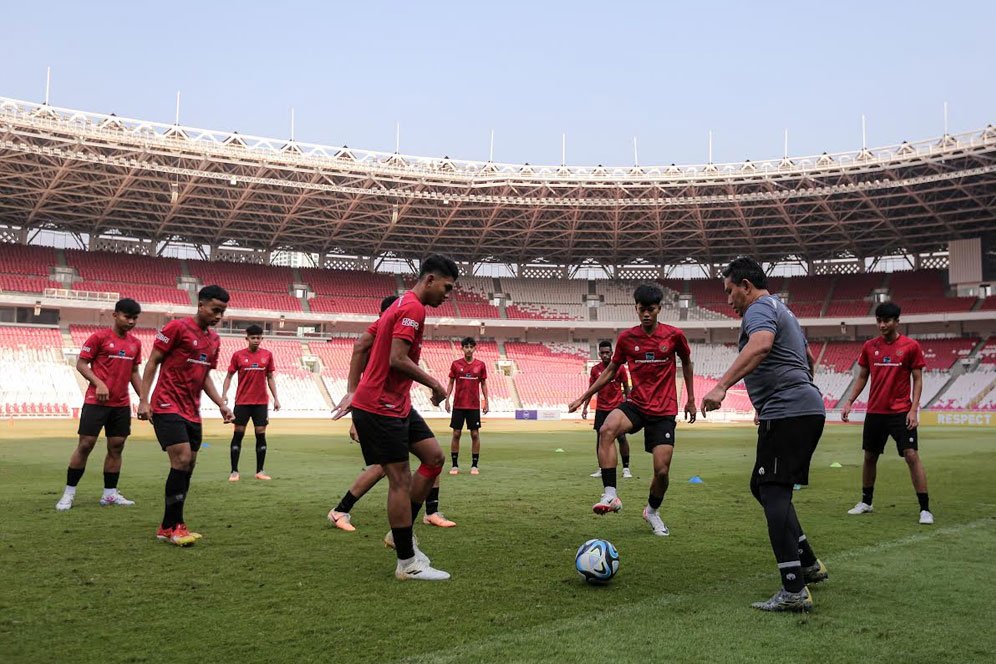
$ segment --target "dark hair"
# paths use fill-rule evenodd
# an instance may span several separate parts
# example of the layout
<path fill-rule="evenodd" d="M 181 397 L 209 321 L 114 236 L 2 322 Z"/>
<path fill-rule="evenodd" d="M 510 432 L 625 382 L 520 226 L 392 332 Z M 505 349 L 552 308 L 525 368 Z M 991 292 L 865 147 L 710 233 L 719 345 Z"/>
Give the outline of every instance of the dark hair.
<path fill-rule="evenodd" d="M 900 318 L 901 308 L 894 302 L 888 301 L 890 302 L 884 302 L 878 305 L 875 310 L 875 315 L 876 319 L 893 319 L 897 320 Z"/>
<path fill-rule="evenodd" d="M 138 316 L 141 312 L 141 307 L 138 302 L 130 298 L 122 298 L 115 303 L 114 312 L 119 312 L 129 316 Z"/>
<path fill-rule="evenodd" d="M 245 331 L 247 337 L 252 336 L 262 336 L 264 331 L 262 327 L 258 325 L 254 324 L 247 327 Z"/>
<path fill-rule="evenodd" d="M 744 256 L 739 256 L 731 261 L 727 267 L 722 271 L 722 276 L 731 280 L 735 284 L 739 284 L 745 279 L 751 283 L 755 288 L 762 289 L 767 289 L 767 279 L 764 271 L 760 264 L 752 258 Z"/>
<path fill-rule="evenodd" d="M 464 337 L 461 342 L 461 347 L 472 346 L 476 348 L 476 340 L 472 337 Z"/>
<path fill-rule="evenodd" d="M 604 348 L 612 348 L 612 344 L 611 341 L 607 340 L 603 340 L 599 342 L 598 347 L 599 349 Z"/>
<path fill-rule="evenodd" d="M 396 294 L 395 294 L 384 297 L 380 305 L 380 313 L 382 313 L 396 301 L 400 297 Z"/>
<path fill-rule="evenodd" d="M 660 305 L 664 296 L 663 290 L 655 284 L 646 283 L 638 286 L 633 293 L 634 300 L 636 304 L 644 306 L 650 306 L 655 304 Z"/>
<path fill-rule="evenodd" d="M 432 254 L 422 260 L 419 275 L 419 279 L 430 273 L 436 274 L 453 278 L 456 281 L 459 277 L 459 270 L 455 262 L 448 257 L 440 254 Z"/>
<path fill-rule="evenodd" d="M 203 287 L 198 294 L 198 300 L 203 301 L 218 300 L 225 303 L 229 303 L 230 295 L 226 290 L 220 286 L 216 285 L 209 285 Z"/>

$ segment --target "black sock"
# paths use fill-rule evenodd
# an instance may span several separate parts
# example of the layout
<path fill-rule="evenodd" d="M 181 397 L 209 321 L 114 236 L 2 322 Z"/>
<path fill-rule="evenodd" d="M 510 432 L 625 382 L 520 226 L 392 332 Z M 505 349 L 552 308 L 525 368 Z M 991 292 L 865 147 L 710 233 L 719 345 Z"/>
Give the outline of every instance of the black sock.
<path fill-rule="evenodd" d="M 439 499 L 439 487 L 433 487 L 429 493 L 425 504 L 426 514 L 429 515 L 436 513 L 438 511 Z"/>
<path fill-rule="evenodd" d="M 112 473 L 108 472 L 104 472 L 104 489 L 116 489 L 118 484 L 120 472 Z"/>
<path fill-rule="evenodd" d="M 412 527 L 400 528 L 391 527 L 392 532 L 396 549 L 397 556 L 399 560 L 409 559 L 414 557 L 413 531 Z"/>
<path fill-rule="evenodd" d="M 238 466 L 240 455 L 242 442 L 245 435 L 245 431 L 234 431 L 230 447 L 231 472 L 238 472 Z"/>
<path fill-rule="evenodd" d="M 67 486 L 73 487 L 77 486 L 79 482 L 85 471 L 85 468 L 76 469 L 69 467 L 67 471 Z"/>
<path fill-rule="evenodd" d="M 354 505 L 358 501 L 358 497 L 354 496 L 350 491 L 347 491 L 336 507 L 335 506 L 334 511 L 342 513 L 349 513 Z"/>
<path fill-rule="evenodd" d="M 759 486 L 760 494 L 766 518 L 771 546 L 776 559 L 783 586 L 788 592 L 800 592 L 805 585 L 801 570 L 802 565 L 799 553 L 799 546 L 801 534 L 798 519 L 794 515 L 794 509 L 791 502 L 793 489 L 792 485 L 767 484 Z"/>
<path fill-rule="evenodd" d="M 259 473 L 263 471 L 267 447 L 265 433 L 258 433 L 255 438 L 256 440 L 256 457 L 257 463 L 256 472 Z"/>
<path fill-rule="evenodd" d="M 804 533 L 799 538 L 798 551 L 800 561 L 803 567 L 811 567 L 816 564 L 817 559 Z"/>
<path fill-rule="evenodd" d="M 182 521 L 183 504 L 186 497 L 185 487 L 189 480 L 186 472 L 171 467 L 165 483 L 165 509 L 161 526 L 165 529 L 170 529 Z"/>
<path fill-rule="evenodd" d="M 601 468 L 603 487 L 616 487 L 617 479 L 617 470 L 614 466 L 613 468 Z"/>
<path fill-rule="evenodd" d="M 862 487 L 862 502 L 868 505 L 872 505 L 874 490 L 874 486 L 867 487 Z"/>
<path fill-rule="evenodd" d="M 629 455 L 621 455 L 622 463 L 624 468 L 629 468 L 629 459 L 630 459 Z"/>
<path fill-rule="evenodd" d="M 457 452 L 451 452 L 451 456 L 452 466 L 454 468 L 458 467 L 458 459 L 459 453 Z"/>
<path fill-rule="evenodd" d="M 478 465 L 480 454 L 472 454 L 472 467 L 477 467 Z"/>
<path fill-rule="evenodd" d="M 411 501 L 411 508 L 412 520 L 413 524 L 417 522 L 417 518 L 420 511 L 422 507 L 422 503 L 418 503 L 414 501 Z"/>
<path fill-rule="evenodd" d="M 659 496 L 655 496 L 653 493 L 649 493 L 648 502 L 649 507 L 653 510 L 657 510 L 661 505 L 663 501 L 664 497 L 663 495 Z"/>
<path fill-rule="evenodd" d="M 916 494 L 918 499 L 921 511 L 929 511 L 929 498 L 927 492 L 919 493 Z"/>

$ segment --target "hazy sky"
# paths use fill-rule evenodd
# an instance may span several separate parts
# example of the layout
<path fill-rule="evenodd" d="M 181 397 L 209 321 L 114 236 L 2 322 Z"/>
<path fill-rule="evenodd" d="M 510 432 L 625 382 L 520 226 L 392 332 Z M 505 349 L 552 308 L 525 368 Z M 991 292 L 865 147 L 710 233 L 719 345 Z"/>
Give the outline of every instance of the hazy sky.
<path fill-rule="evenodd" d="M 52 105 L 172 123 L 176 90 L 182 90 L 182 124 L 281 138 L 289 137 L 289 109 L 295 106 L 297 140 L 394 151 L 395 122 L 401 122 L 401 151 L 409 154 L 487 160 L 490 130 L 494 129 L 496 162 L 560 163 L 562 133 L 566 133 L 568 164 L 632 164 L 632 136 L 638 136 L 641 164 L 702 163 L 707 159 L 707 131 L 714 131 L 714 162 L 779 157 L 786 127 L 792 155 L 859 149 L 862 113 L 867 115 L 870 146 L 939 136 L 943 129 L 942 102 L 949 102 L 951 132 L 974 130 L 996 121 L 996 2 L 581 2 L 464 2 L 175 2 L 7 3 L 0 22 L 0 96 L 42 101 L 46 66 L 52 66 Z"/>

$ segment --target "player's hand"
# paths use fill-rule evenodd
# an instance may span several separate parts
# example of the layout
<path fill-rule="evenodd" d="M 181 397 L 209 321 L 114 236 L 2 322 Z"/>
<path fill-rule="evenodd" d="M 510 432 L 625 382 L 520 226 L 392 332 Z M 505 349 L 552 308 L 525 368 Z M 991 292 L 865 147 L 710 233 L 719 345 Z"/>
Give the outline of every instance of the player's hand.
<path fill-rule="evenodd" d="M 336 420 L 340 419 L 351 410 L 351 404 L 353 396 L 353 393 L 347 392 L 336 406 L 332 409 L 332 419 Z"/>
<path fill-rule="evenodd" d="M 843 422 L 849 422 L 849 417 L 852 407 L 852 403 L 848 400 L 842 401 L 841 420 Z"/>
<path fill-rule="evenodd" d="M 226 423 L 231 423 L 234 419 L 234 415 L 231 409 L 226 405 L 225 405 L 220 408 L 220 412 L 224 422 Z"/>
<path fill-rule="evenodd" d="M 718 410 L 721 406 L 721 404 L 726 395 L 726 390 L 719 385 L 716 385 L 713 389 L 708 392 L 703 398 L 701 402 L 701 411 L 704 418 L 708 411 Z"/>
<path fill-rule="evenodd" d="M 759 413 L 755 410 L 753 418 L 753 422 L 755 426 L 759 426 L 760 424 L 760 420 Z"/>
<path fill-rule="evenodd" d="M 697 417 L 696 407 L 693 399 L 690 398 L 687 402 L 685 406 L 684 411 L 685 418 L 690 424 L 695 422 Z"/>
<path fill-rule="evenodd" d="M 137 419 L 146 421 L 150 420 L 150 408 L 148 403 L 144 401 L 140 401 L 138 406 L 136 415 Z"/>
<path fill-rule="evenodd" d="M 447 413 L 451 412 L 451 407 L 449 399 L 446 399 L 444 403 L 444 408 Z"/>
<path fill-rule="evenodd" d="M 106 384 L 101 381 L 99 381 L 95 387 L 95 391 L 96 397 L 99 402 L 103 402 L 108 400 L 109 396 L 109 390 Z"/>
<path fill-rule="evenodd" d="M 588 410 L 586 406 L 582 408 L 581 413 L 581 418 L 585 420 L 587 419 Z"/>
<path fill-rule="evenodd" d="M 583 399 L 578 399 L 568 404 L 568 413 L 572 413 L 578 410 L 583 404 Z"/>
<path fill-rule="evenodd" d="M 445 389 L 438 382 L 430 388 L 432 389 L 431 401 L 432 405 L 437 407 L 446 401 L 447 397 Z"/>
<path fill-rule="evenodd" d="M 906 425 L 908 430 L 912 430 L 918 428 L 918 411 L 910 410 L 906 418 Z"/>
<path fill-rule="evenodd" d="M 358 433 L 357 432 L 354 424 L 351 424 L 349 431 L 349 436 L 352 441 L 356 443 L 359 443 Z"/>
<path fill-rule="evenodd" d="M 228 396 L 223 394 L 222 397 L 223 403 L 228 404 L 229 400 Z"/>
<path fill-rule="evenodd" d="M 274 411 L 278 411 L 282 408 L 278 399 L 274 399 Z"/>
<path fill-rule="evenodd" d="M 488 414 L 489 410 L 489 405 L 487 400 L 485 399 L 482 404 L 482 410 L 483 414 Z"/>

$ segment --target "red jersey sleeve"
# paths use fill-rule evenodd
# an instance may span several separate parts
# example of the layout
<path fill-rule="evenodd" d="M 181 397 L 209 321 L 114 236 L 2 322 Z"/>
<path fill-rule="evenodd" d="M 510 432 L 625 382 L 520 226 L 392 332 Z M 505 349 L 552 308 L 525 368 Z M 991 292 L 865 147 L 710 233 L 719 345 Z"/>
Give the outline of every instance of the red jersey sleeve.
<path fill-rule="evenodd" d="M 621 385 L 625 384 L 628 388 L 630 382 L 629 371 L 625 365 L 620 365 L 617 371 L 616 379 L 618 380 Z"/>
<path fill-rule="evenodd" d="M 214 350 L 211 360 L 210 369 L 216 369 L 218 365 L 218 361 L 220 356 L 220 344 L 219 347 Z"/>
<path fill-rule="evenodd" d="M 623 346 L 625 345 L 628 333 L 624 332 L 619 335 L 616 341 L 616 343 L 611 361 L 618 366 L 622 366 L 626 364 L 626 360 L 624 355 Z"/>
<path fill-rule="evenodd" d="M 272 353 L 268 356 L 268 360 L 266 370 L 267 376 L 272 375 L 275 371 L 275 362 Z"/>
<path fill-rule="evenodd" d="M 133 367 L 138 368 L 142 361 L 142 346 L 140 342 L 137 342 L 136 345 L 137 348 L 134 356 Z"/>
<path fill-rule="evenodd" d="M 910 363 L 910 369 L 913 370 L 925 368 L 926 364 L 922 349 L 919 343 L 915 343 L 914 350 L 911 354 Z"/>
<path fill-rule="evenodd" d="M 379 324 L 380 318 L 367 327 L 366 332 L 372 336 L 376 337 Z"/>
<path fill-rule="evenodd" d="M 153 348 L 167 354 L 176 345 L 183 328 L 182 320 L 175 320 L 168 323 L 156 334 Z"/>
<path fill-rule="evenodd" d="M 675 353 L 684 361 L 690 357 L 690 347 L 684 332 L 679 330 L 676 335 L 675 348 Z"/>
<path fill-rule="evenodd" d="M 458 373 L 456 361 L 453 361 L 451 365 L 449 373 L 449 378 L 454 379 L 458 378 Z"/>
<path fill-rule="evenodd" d="M 487 369 L 486 364 L 482 363 L 480 378 L 481 382 L 487 380 L 488 376 L 487 375 Z"/>
<path fill-rule="evenodd" d="M 589 387 L 594 384 L 594 383 L 597 379 L 596 375 L 595 374 L 595 365 L 590 369 L 589 374 Z"/>
<path fill-rule="evenodd" d="M 236 360 L 237 356 L 237 353 L 233 353 L 230 360 L 229 366 L 227 372 L 230 374 L 236 374 L 238 369 Z"/>
<path fill-rule="evenodd" d="M 410 303 L 401 307 L 397 315 L 392 332 L 392 337 L 406 340 L 411 343 L 414 343 L 418 331 L 424 323 L 425 314 L 424 307 Z"/>
<path fill-rule="evenodd" d="M 80 359 L 88 360 L 89 361 L 95 358 L 101 346 L 101 338 L 99 334 L 94 333 L 83 344 L 79 355 Z"/>
<path fill-rule="evenodd" d="M 867 342 L 863 345 L 859 354 L 858 361 L 858 366 L 865 368 L 869 368 L 868 355 L 868 344 Z"/>

